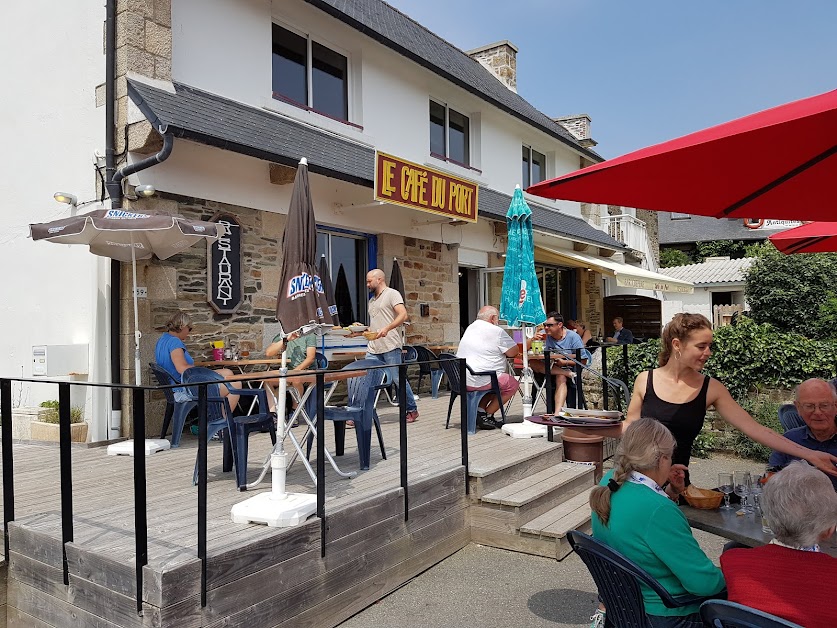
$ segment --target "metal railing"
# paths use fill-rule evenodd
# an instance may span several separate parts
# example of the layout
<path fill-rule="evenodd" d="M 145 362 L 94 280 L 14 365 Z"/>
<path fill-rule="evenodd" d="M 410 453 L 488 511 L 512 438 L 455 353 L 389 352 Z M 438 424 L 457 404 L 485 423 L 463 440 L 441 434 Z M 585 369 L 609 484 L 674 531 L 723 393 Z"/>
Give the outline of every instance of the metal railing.
<path fill-rule="evenodd" d="M 604 215 L 600 217 L 601 224 L 604 229 L 611 237 L 632 249 L 640 252 L 647 253 L 648 249 L 648 237 L 646 224 L 642 221 L 634 217 L 627 214 L 620 214 L 618 215 Z"/>
<path fill-rule="evenodd" d="M 73 483 L 72 474 L 70 396 L 71 386 L 86 386 L 131 391 L 133 403 L 133 460 L 136 603 L 137 612 L 142 613 L 143 569 L 148 563 L 147 484 L 145 445 L 146 441 L 146 392 L 180 388 L 183 384 L 145 386 L 19 378 L 0 378 L 0 404 L 3 486 L 3 533 L 5 556 L 9 556 L 9 524 L 15 520 L 15 504 L 12 389 L 12 382 L 58 385 L 59 395 L 59 422 L 60 494 L 63 582 L 69 586 L 69 567 L 65 545 L 74 539 L 73 516 Z M 201 563 L 201 607 L 207 604 L 207 513 L 208 495 L 207 446 L 208 386 L 220 383 L 216 381 L 190 382 L 189 387 L 198 387 L 198 479 L 197 492 L 198 504 L 197 556 Z M 319 419 L 316 439 L 317 471 L 317 500 L 316 513 L 321 521 L 321 555 L 325 556 L 326 543 L 325 480 L 325 432 Z M 409 517 L 408 454 L 406 411 L 406 387 L 399 385 L 400 483 L 404 493 L 405 522 Z M 461 458 L 465 476 L 465 494 L 469 494 L 468 473 L 467 410 L 467 395 L 461 395 Z M 325 417 L 325 374 L 330 371 L 318 370 L 310 372 L 316 376 L 317 417 Z M 421 362 L 398 364 L 399 382 L 407 381 L 407 367 Z M 276 378 L 276 374 L 266 375 L 260 374 L 240 381 L 253 382 Z M 465 381 L 466 374 L 465 359 L 457 359 L 461 381 Z M 365 370 L 392 367 L 383 365 L 346 370 Z"/>

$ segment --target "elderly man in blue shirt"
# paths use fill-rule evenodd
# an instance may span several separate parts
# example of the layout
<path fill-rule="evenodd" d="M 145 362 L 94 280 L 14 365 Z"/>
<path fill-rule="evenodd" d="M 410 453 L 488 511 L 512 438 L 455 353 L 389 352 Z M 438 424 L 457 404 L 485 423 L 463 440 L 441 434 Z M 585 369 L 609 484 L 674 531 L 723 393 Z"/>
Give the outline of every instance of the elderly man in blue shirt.
<path fill-rule="evenodd" d="M 837 412 L 837 393 L 831 384 L 821 379 L 813 378 L 801 383 L 796 389 L 794 403 L 806 426 L 785 431 L 784 436 L 795 443 L 812 450 L 821 451 L 837 455 L 837 422 L 834 417 Z M 769 459 L 768 465 L 783 468 L 798 458 L 774 450 Z M 837 491 L 837 478 L 829 477 L 832 483 Z"/>

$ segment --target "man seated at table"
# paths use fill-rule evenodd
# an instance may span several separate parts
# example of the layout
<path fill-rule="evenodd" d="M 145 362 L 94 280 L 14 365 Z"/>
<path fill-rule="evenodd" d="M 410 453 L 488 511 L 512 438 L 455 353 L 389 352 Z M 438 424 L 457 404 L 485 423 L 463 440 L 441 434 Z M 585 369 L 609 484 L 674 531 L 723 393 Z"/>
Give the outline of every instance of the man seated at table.
<path fill-rule="evenodd" d="M 567 404 L 568 392 L 568 383 L 571 387 L 575 373 L 575 362 L 567 357 L 575 358 L 575 349 L 582 349 L 582 363 L 586 364 L 590 357 L 579 335 L 574 331 L 565 327 L 563 316 L 554 310 L 548 314 L 544 327 L 544 335 L 540 334 L 545 340 L 544 350 L 552 353 L 552 363 L 551 372 L 554 378 L 555 385 L 554 389 L 555 411 L 558 411 Z M 534 361 L 529 364 L 535 372 L 542 374 L 546 371 L 542 361 Z M 575 407 L 575 397 L 570 400 L 570 407 Z"/>
<path fill-rule="evenodd" d="M 476 320 L 467 327 L 460 341 L 456 356 L 465 359 L 468 366 L 475 372 L 488 372 L 493 371 L 497 373 L 501 399 L 496 399 L 496 395 L 487 394 L 479 401 L 482 412 L 478 412 L 477 425 L 482 429 L 493 429 L 502 426 L 502 421 L 494 419 L 494 413 L 514 395 L 518 388 L 518 381 L 507 372 L 507 358 L 512 358 L 519 354 L 519 348 L 507 332 L 499 327 L 499 312 L 494 306 L 484 306 L 479 311 Z M 466 391 L 491 390 L 491 377 L 486 375 L 474 376 L 469 371 L 467 375 Z"/>
<path fill-rule="evenodd" d="M 314 333 L 301 336 L 292 333 L 286 341 L 280 333 L 273 338 L 272 342 L 265 350 L 265 355 L 270 358 L 276 358 L 281 357 L 282 351 L 286 351 L 287 365 L 288 371 L 299 371 L 311 369 L 315 364 L 316 359 L 317 337 Z M 275 398 L 279 384 L 279 379 L 267 380 L 267 385 L 273 390 L 273 394 L 269 395 L 270 410 L 275 413 Z M 287 380 L 296 390 L 300 397 L 303 393 L 304 386 L 293 379 Z M 291 395 L 288 399 L 289 403 L 286 408 L 296 407 Z"/>
<path fill-rule="evenodd" d="M 837 559 L 821 552 L 818 545 L 834 534 L 837 517 L 837 496 L 824 474 L 803 462 L 792 462 L 787 468 L 770 477 L 761 496 L 761 504 L 768 522 L 776 537 L 767 545 L 755 548 L 730 549 L 721 555 L 720 562 L 727 584 L 729 600 L 778 616 L 807 628 L 825 628 L 834 626 L 833 597 L 837 573 Z"/>
<path fill-rule="evenodd" d="M 615 317 L 612 323 L 615 331 L 612 337 L 607 337 L 606 341 L 620 344 L 631 344 L 635 341 L 631 331 L 623 326 L 623 321 L 622 317 Z"/>
<path fill-rule="evenodd" d="M 813 378 L 803 382 L 796 388 L 794 405 L 806 426 L 785 431 L 784 437 L 806 448 L 837 455 L 837 426 L 835 422 L 835 413 L 837 413 L 837 393 L 830 383 L 821 379 Z M 769 459 L 769 466 L 783 468 L 798 458 L 774 450 Z M 833 487 L 837 491 L 837 477 L 830 477 Z"/>

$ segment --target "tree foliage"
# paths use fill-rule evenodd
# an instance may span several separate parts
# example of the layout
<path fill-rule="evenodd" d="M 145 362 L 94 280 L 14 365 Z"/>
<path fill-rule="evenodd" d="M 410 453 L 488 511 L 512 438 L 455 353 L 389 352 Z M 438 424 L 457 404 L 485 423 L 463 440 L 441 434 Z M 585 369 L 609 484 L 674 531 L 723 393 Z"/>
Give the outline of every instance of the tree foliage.
<path fill-rule="evenodd" d="M 692 261 L 687 253 L 678 249 L 668 248 L 660 250 L 660 266 L 666 268 L 686 265 L 692 263 Z"/>
<path fill-rule="evenodd" d="M 697 256 L 700 261 L 704 261 L 706 257 L 728 256 L 732 259 L 737 259 L 745 257 L 746 253 L 746 246 L 743 241 L 723 240 L 714 240 L 716 241 L 697 242 L 696 245 Z"/>
<path fill-rule="evenodd" d="M 745 292 L 753 319 L 758 323 L 769 323 L 780 330 L 794 330 L 812 338 L 837 338 L 837 293 L 834 287 L 837 274 L 837 254 L 807 254 L 785 255 L 779 252 L 771 245 L 767 244 L 760 249 L 754 263 L 745 272 L 746 285 Z"/>

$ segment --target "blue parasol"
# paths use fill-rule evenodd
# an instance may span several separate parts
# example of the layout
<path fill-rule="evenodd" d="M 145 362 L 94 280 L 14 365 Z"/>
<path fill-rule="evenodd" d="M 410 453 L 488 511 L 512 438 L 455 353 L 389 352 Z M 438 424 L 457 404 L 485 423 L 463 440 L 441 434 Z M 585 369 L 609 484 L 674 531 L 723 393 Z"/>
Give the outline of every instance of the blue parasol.
<path fill-rule="evenodd" d="M 526 344 L 527 325 L 535 326 L 543 322 L 546 318 L 534 264 L 534 249 L 531 211 L 523 197 L 521 189 L 518 185 L 514 192 L 507 216 L 508 239 L 500 309 L 500 318 L 506 320 L 510 327 L 522 326 L 524 335 L 523 368 L 524 382 L 524 417 L 531 415 L 531 373 L 528 367 Z M 527 331 L 534 332 L 534 326 Z"/>

